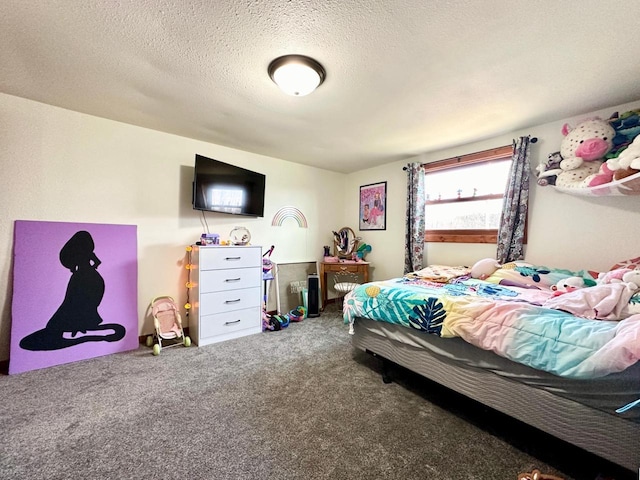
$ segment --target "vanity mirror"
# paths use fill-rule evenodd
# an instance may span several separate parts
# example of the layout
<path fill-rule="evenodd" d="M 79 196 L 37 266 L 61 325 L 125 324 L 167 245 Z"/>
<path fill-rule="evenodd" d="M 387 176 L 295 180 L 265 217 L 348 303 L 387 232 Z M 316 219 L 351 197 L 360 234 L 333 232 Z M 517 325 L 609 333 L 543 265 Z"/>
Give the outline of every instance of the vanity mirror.
<path fill-rule="evenodd" d="M 350 227 L 343 227 L 339 230 L 333 232 L 334 236 L 334 256 L 341 258 L 351 258 L 353 254 L 357 251 L 360 237 L 356 237 L 355 233 Z"/>

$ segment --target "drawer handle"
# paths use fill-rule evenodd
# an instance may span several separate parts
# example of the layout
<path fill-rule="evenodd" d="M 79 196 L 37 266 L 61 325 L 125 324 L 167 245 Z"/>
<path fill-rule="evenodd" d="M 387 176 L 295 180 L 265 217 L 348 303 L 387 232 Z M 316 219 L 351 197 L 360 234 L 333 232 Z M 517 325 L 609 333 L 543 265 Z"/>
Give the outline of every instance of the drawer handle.
<path fill-rule="evenodd" d="M 228 282 L 236 282 L 241 280 L 241 279 L 239 276 L 238 278 L 226 279 L 223 281 Z"/>
<path fill-rule="evenodd" d="M 225 257 L 225 260 L 239 260 L 243 257 L 237 256 L 239 257 Z"/>
<path fill-rule="evenodd" d="M 242 320 L 239 319 L 235 321 L 225 322 L 225 325 L 229 325 L 233 324 L 238 323 Z"/>
<path fill-rule="evenodd" d="M 237 299 L 233 300 L 229 300 L 225 301 L 225 305 L 226 304 L 236 303 L 241 301 L 241 299 Z"/>

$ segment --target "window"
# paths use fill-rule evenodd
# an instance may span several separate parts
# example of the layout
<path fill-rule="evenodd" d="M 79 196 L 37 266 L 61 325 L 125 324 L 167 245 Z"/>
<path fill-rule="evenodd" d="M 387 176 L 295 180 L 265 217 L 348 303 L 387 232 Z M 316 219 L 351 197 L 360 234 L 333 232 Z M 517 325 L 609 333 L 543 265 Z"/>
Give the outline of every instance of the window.
<path fill-rule="evenodd" d="M 425 242 L 477 243 L 497 243 L 497 235 L 501 214 L 504 193 L 510 169 L 513 149 L 510 145 L 481 152 L 425 164 L 425 191 L 427 197 L 425 207 L 426 219 Z"/>

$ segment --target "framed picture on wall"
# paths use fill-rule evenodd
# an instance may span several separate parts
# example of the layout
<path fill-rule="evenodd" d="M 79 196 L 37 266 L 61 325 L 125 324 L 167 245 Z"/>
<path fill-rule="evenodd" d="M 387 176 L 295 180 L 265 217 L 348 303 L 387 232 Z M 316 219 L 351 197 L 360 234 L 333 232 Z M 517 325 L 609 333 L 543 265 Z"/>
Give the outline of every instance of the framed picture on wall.
<path fill-rule="evenodd" d="M 359 230 L 386 230 L 386 195 L 387 181 L 366 185 L 360 187 L 359 214 Z"/>

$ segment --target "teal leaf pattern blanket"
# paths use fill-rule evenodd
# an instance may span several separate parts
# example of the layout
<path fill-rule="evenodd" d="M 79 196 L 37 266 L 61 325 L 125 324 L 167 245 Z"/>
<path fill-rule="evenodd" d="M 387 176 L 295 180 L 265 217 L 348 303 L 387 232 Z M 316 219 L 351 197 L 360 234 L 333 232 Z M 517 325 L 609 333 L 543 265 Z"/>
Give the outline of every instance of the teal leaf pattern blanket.
<path fill-rule="evenodd" d="M 353 325 L 355 318 L 359 317 L 396 324 L 443 337 L 459 337 L 476 346 L 531 367 L 569 378 L 595 378 L 621 371 L 640 360 L 640 314 L 634 314 L 618 321 L 608 321 L 583 318 L 558 309 L 547 308 L 542 305 L 554 296 L 551 290 L 506 286 L 473 279 L 460 280 L 455 283 L 441 284 L 413 279 L 399 278 L 380 282 L 372 282 L 359 286 L 344 298 L 344 321 Z M 532 276 L 544 275 L 544 271 L 537 270 L 530 272 Z M 629 303 L 637 301 L 635 296 Z"/>

